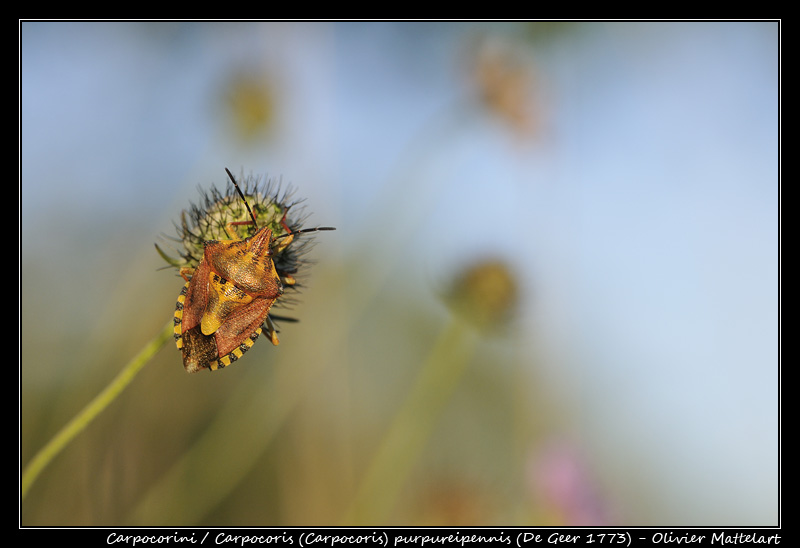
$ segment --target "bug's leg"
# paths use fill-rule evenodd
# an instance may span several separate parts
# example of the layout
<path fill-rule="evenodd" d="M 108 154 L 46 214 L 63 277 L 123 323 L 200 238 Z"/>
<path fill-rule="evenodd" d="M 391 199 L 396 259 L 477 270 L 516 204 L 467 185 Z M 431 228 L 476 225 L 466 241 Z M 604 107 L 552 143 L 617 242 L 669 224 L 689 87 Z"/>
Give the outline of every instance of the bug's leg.
<path fill-rule="evenodd" d="M 277 329 L 275 325 L 268 315 L 263 325 L 267 336 L 272 343 L 272 344 L 277 346 L 279 344 L 279 340 L 277 336 Z"/>
<path fill-rule="evenodd" d="M 289 227 L 286 222 L 286 217 L 288 213 L 289 207 L 284 212 L 282 217 L 280 223 L 282 227 L 285 231 L 286 235 L 281 238 L 280 244 L 275 247 L 275 252 L 280 252 L 284 250 L 287 246 L 291 244 L 294 238 L 294 235 L 292 231 Z"/>
<path fill-rule="evenodd" d="M 276 272 L 280 278 L 281 282 L 285 286 L 293 286 L 297 284 L 296 280 L 293 276 L 297 269 L 287 270 L 277 270 L 276 268 Z"/>
<path fill-rule="evenodd" d="M 252 219 L 247 221 L 234 221 L 230 222 L 225 225 L 225 231 L 228 235 L 231 240 L 239 240 L 243 239 L 236 229 L 236 226 L 253 224 Z"/>
<path fill-rule="evenodd" d="M 189 267 L 181 267 L 179 271 L 180 275 L 184 278 L 185 281 L 190 281 L 195 271 L 195 268 Z"/>

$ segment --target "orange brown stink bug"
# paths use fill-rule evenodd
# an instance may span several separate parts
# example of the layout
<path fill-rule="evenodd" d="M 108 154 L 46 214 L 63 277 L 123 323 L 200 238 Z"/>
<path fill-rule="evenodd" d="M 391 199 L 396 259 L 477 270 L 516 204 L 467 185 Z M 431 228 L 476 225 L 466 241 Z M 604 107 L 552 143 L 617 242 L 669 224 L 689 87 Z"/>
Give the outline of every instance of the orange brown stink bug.
<path fill-rule="evenodd" d="M 174 336 L 177 348 L 181 350 L 185 369 L 190 373 L 206 368 L 213 370 L 226 367 L 241 357 L 255 342 L 265 328 L 272 344 L 278 345 L 277 330 L 270 316 L 270 309 L 284 293 L 285 288 L 294 288 L 296 284 L 294 275 L 300 263 L 300 249 L 291 249 L 296 236 L 303 233 L 334 229 L 330 227 L 299 229 L 299 223 L 286 222 L 290 206 L 268 192 L 259 192 L 257 188 L 249 193 L 255 207 L 251 209 L 246 194 L 240 188 L 230 171 L 225 169 L 246 211 L 246 216 L 233 194 L 222 195 L 212 189 L 212 199 L 206 198 L 205 208 L 194 207 L 188 221 L 185 212 L 182 218 L 182 240 L 186 251 L 180 259 L 172 259 L 156 246 L 160 254 L 177 268 L 186 282 L 178 298 L 174 315 Z M 202 241 L 202 252 L 197 246 Z"/>

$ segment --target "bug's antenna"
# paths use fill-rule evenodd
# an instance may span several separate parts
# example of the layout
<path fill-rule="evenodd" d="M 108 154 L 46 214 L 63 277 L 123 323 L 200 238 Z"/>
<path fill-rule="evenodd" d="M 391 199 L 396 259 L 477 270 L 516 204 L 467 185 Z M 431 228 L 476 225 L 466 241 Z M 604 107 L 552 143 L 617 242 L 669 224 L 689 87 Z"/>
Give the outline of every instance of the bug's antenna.
<path fill-rule="evenodd" d="M 282 239 L 290 236 L 294 236 L 299 234 L 306 233 L 321 231 L 333 231 L 337 229 L 334 227 L 323 226 L 321 227 L 316 227 L 304 229 L 282 234 L 274 238 L 274 240 Z"/>
<path fill-rule="evenodd" d="M 258 226 L 255 215 L 253 213 L 244 195 L 236 181 L 234 177 L 228 169 L 229 168 L 225 168 L 225 170 L 243 201 L 244 202 L 248 212 L 250 215 L 256 228 L 258 228 Z"/>

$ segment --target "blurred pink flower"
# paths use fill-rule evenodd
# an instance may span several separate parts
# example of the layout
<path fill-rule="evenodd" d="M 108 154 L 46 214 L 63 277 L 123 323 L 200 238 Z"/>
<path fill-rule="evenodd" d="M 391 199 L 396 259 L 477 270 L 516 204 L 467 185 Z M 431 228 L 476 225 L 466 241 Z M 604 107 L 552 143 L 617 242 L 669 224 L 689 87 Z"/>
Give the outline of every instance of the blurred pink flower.
<path fill-rule="evenodd" d="M 596 484 L 578 450 L 573 444 L 563 441 L 555 441 L 539 450 L 529 461 L 528 480 L 532 492 L 541 502 L 547 513 L 555 513 L 563 525 L 576 526 L 596 526 L 611 525 L 608 504 L 600 494 Z"/>

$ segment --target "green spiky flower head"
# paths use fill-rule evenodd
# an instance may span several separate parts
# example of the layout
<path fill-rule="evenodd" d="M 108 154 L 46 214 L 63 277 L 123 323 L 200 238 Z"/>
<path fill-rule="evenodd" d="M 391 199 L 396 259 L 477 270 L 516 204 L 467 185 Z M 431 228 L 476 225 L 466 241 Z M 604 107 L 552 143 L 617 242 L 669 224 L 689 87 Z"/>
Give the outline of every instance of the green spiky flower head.
<path fill-rule="evenodd" d="M 177 237 L 161 238 L 173 242 L 171 254 L 156 244 L 157 251 L 166 262 L 180 270 L 196 268 L 203 257 L 205 243 L 209 241 L 231 240 L 229 227 L 234 226 L 239 238 L 244 239 L 252 236 L 261 228 L 268 227 L 275 238 L 284 235 L 301 231 L 305 216 L 299 201 L 292 201 L 292 189 L 283 189 L 272 180 L 255 176 L 241 177 L 236 178 L 247 204 L 242 200 L 233 185 L 228 184 L 223 192 L 213 185 L 207 190 L 199 189 L 201 199 L 198 204 L 191 203 L 189 209 L 181 211 L 180 224 L 176 224 Z M 306 238 L 293 238 L 288 245 L 274 247 L 272 259 L 278 272 L 294 276 L 307 262 L 302 259 L 310 240 Z M 247 205 L 249 205 L 258 226 L 253 224 Z"/>

